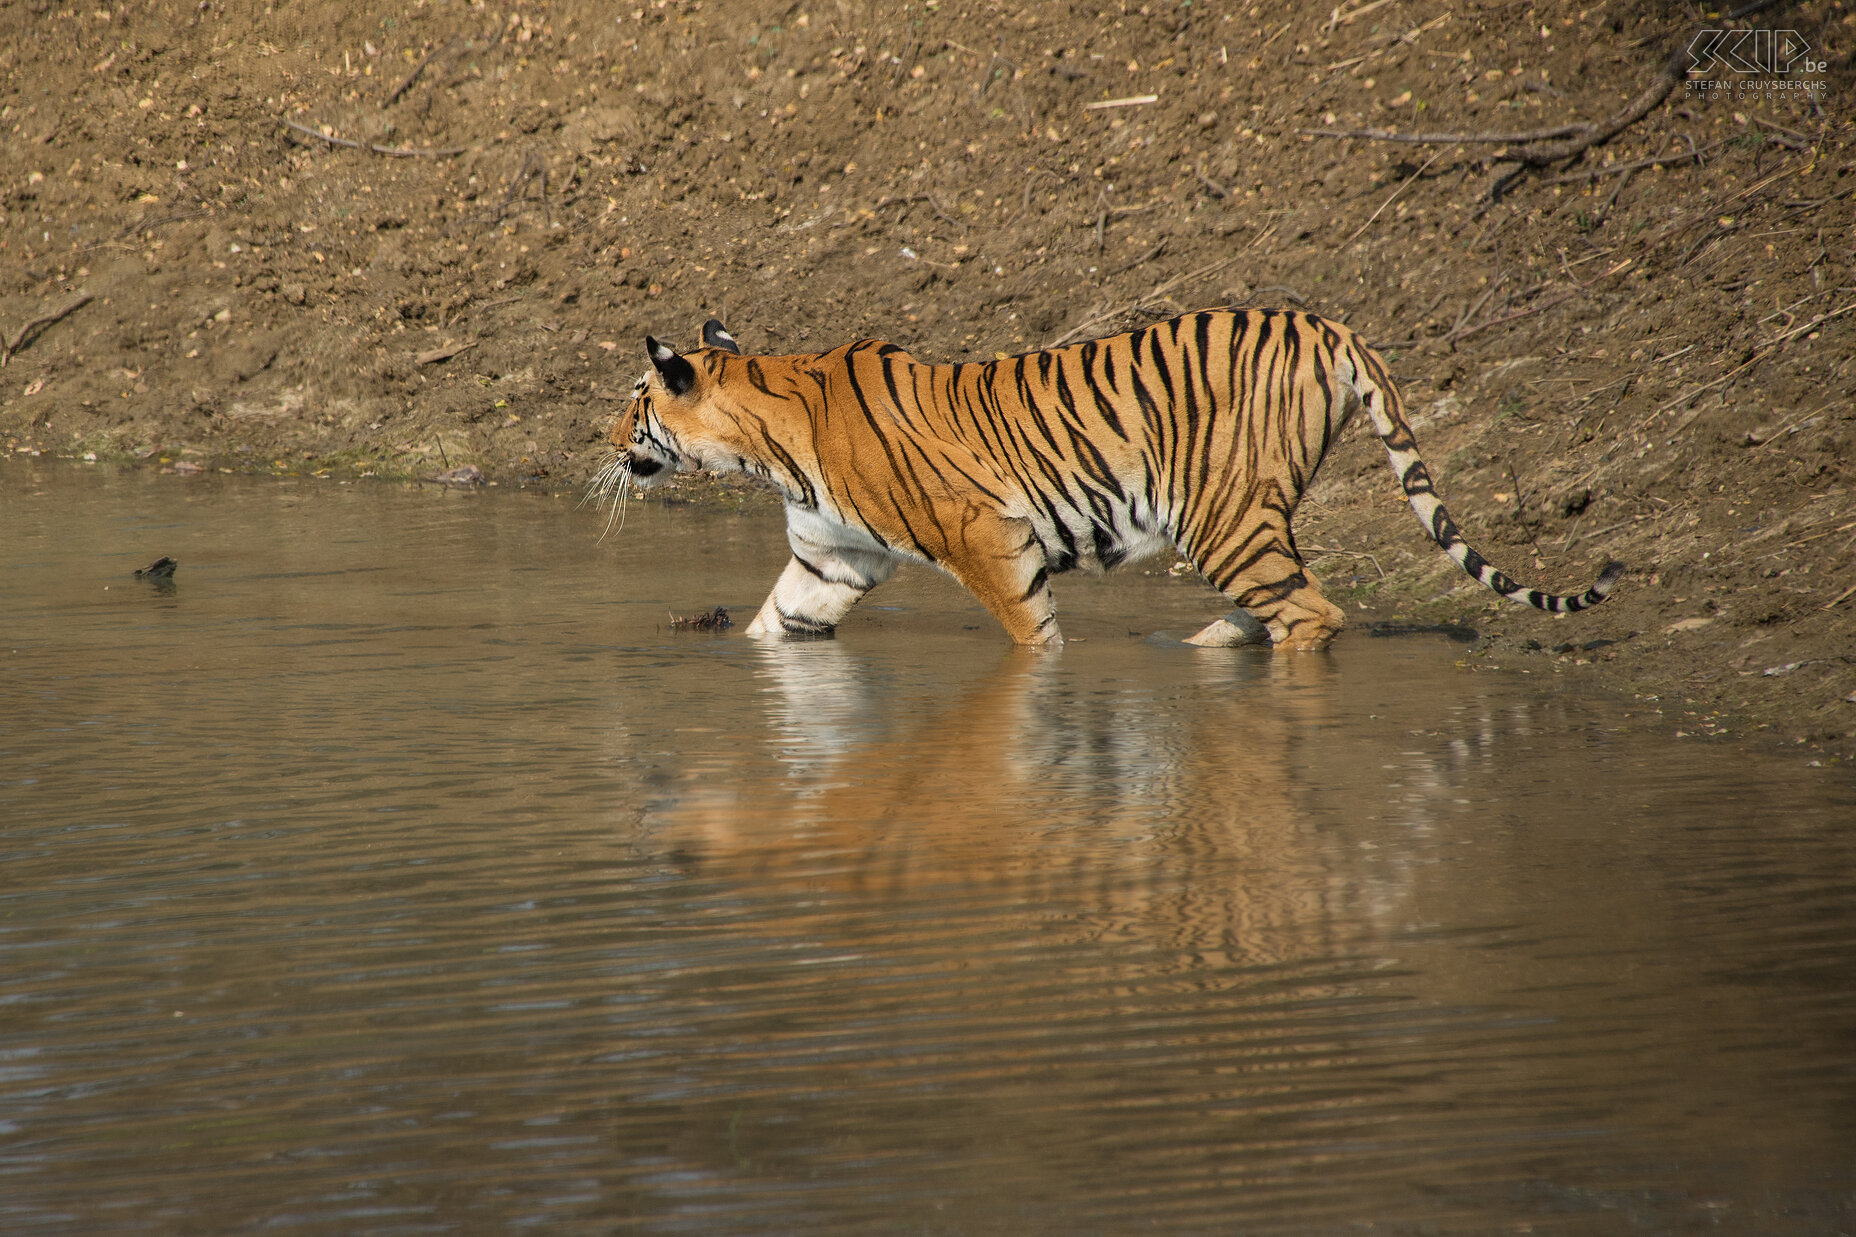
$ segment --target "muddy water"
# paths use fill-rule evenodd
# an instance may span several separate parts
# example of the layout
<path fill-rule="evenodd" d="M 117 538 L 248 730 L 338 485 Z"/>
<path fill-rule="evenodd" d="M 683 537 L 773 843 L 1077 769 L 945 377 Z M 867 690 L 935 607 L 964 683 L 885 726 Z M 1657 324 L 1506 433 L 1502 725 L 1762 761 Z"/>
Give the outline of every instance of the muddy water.
<path fill-rule="evenodd" d="M 1070 644 L 1058 655 L 1016 654 L 958 589 L 923 571 L 884 586 L 834 643 L 775 646 L 668 629 L 667 616 L 723 604 L 749 615 L 784 559 L 776 518 L 639 505 L 602 545 L 595 514 L 536 495 L 127 475 L 9 463 L 0 482 L 0 1232 L 573 1233 L 1829 1233 L 1856 1223 L 1856 790 L 1846 776 L 1732 747 L 1682 745 L 1548 679 L 1465 673 L 1449 640 L 1349 635 L 1327 656 L 1174 648 L 1215 609 L 1200 585 L 1160 573 L 1059 582 Z M 170 589 L 130 575 L 163 553 L 181 561 Z"/>

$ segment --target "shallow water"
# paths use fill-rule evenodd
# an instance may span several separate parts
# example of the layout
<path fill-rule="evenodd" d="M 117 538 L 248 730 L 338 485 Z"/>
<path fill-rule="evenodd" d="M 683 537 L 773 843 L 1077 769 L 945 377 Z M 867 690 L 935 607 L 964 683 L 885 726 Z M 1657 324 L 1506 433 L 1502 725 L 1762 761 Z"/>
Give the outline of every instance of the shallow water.
<path fill-rule="evenodd" d="M 1069 645 L 1056 655 L 1013 652 L 975 602 L 930 571 L 907 571 L 870 597 L 835 642 L 781 645 L 669 630 L 668 617 L 725 605 L 749 617 L 785 559 L 777 516 L 638 504 L 603 544 L 600 514 L 533 494 L 113 473 L 9 462 L 0 481 L 0 1232 L 575 1233 L 1830 1233 L 1856 1226 L 1856 788 L 1847 776 L 1738 747 L 1679 744 L 1550 679 L 1464 672 L 1444 638 L 1373 639 L 1357 629 L 1322 656 L 1174 646 L 1218 610 L 1208 589 L 1160 570 L 1057 582 Z M 171 589 L 130 574 L 163 553 L 181 561 Z"/>

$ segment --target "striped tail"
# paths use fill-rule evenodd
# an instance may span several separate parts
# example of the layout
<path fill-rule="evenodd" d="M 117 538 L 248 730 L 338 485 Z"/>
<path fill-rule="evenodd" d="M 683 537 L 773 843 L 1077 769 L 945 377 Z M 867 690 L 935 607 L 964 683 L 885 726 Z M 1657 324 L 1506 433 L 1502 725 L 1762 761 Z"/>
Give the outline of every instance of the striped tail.
<path fill-rule="evenodd" d="M 1436 491 L 1403 412 L 1401 401 L 1379 355 L 1357 343 L 1350 358 L 1356 367 L 1351 383 L 1385 447 L 1390 463 L 1414 512 L 1427 533 L 1468 575 L 1509 600 L 1555 614 L 1585 610 L 1605 600 L 1626 569 L 1622 561 L 1609 561 L 1593 585 L 1583 593 L 1572 595 L 1552 594 L 1520 585 L 1490 563 L 1463 538 Z"/>

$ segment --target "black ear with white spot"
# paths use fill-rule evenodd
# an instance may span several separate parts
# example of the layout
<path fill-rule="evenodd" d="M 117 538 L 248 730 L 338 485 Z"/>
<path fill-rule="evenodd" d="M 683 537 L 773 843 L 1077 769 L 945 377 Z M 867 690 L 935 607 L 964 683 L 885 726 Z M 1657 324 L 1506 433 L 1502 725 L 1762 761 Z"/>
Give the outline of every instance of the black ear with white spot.
<path fill-rule="evenodd" d="M 653 365 L 669 393 L 674 396 L 681 396 L 694 386 L 696 379 L 694 367 L 667 345 L 647 335 L 646 339 L 647 351 Z"/>
<path fill-rule="evenodd" d="M 740 350 L 737 342 L 718 319 L 711 318 L 702 327 L 702 338 L 705 346 L 724 350 L 739 356 Z"/>

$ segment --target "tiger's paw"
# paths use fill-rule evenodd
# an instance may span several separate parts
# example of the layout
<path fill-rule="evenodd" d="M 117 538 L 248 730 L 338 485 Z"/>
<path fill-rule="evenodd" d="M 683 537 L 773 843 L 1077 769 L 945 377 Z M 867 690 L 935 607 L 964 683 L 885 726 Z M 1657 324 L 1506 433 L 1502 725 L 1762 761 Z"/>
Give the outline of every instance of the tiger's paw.
<path fill-rule="evenodd" d="M 790 640 L 828 639 L 835 636 L 836 626 L 801 617 L 782 614 L 769 602 L 745 628 L 744 634 L 749 638 L 760 640 Z"/>
<path fill-rule="evenodd" d="M 1315 651 L 1327 648 L 1341 629 L 1339 624 L 1324 621 L 1324 617 L 1307 618 L 1293 623 L 1284 622 L 1280 617 L 1270 621 L 1268 625 L 1274 647 L 1279 651 Z"/>

